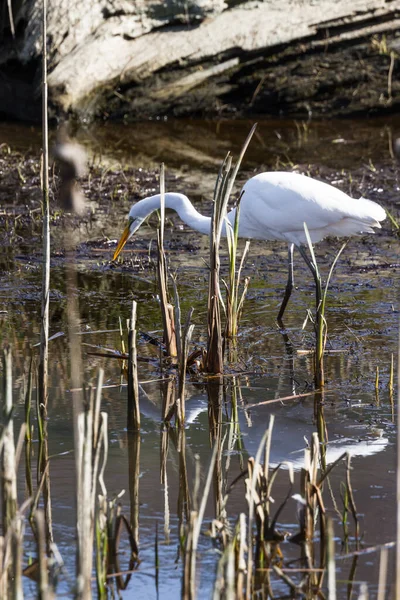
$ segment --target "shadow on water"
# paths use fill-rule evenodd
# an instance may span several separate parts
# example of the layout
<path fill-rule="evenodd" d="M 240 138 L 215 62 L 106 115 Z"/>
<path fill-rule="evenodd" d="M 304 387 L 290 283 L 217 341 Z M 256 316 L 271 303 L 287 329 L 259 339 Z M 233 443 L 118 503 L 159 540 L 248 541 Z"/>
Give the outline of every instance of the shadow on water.
<path fill-rule="evenodd" d="M 221 158 L 229 151 L 234 155 L 238 154 L 253 121 L 245 120 L 171 120 L 153 120 L 126 125 L 112 122 L 82 127 L 75 132 L 76 139 L 86 147 L 95 160 L 112 160 L 138 167 L 152 167 L 164 161 L 167 169 L 184 172 L 192 169 L 216 173 L 221 163 Z M 329 119 L 321 121 L 263 120 L 259 122 L 254 140 L 247 151 L 243 163 L 245 169 L 265 170 L 298 164 L 323 164 L 327 167 L 348 169 L 382 162 L 393 156 L 392 143 L 400 134 L 400 118 L 394 115 L 389 118 L 333 120 Z M 13 123 L 0 123 L 0 141 L 22 151 L 28 148 L 39 149 L 41 144 L 41 129 Z"/>
<path fill-rule="evenodd" d="M 398 261 L 398 245 L 387 224 L 377 236 L 350 241 L 333 277 L 328 300 L 328 352 L 325 365 L 327 385 L 324 397 L 315 399 L 312 389 L 312 330 L 309 323 L 303 328 L 308 308 L 313 302 L 313 286 L 299 260 L 295 272 L 297 288 L 289 305 L 284 339 L 275 322 L 285 281 L 286 248 L 278 244 L 253 244 L 243 274 L 252 278 L 239 333 L 237 362 L 222 386 L 192 376 L 187 384 L 186 427 L 183 433 L 160 425 L 164 395 L 173 393 L 168 372 L 160 373 L 154 362 L 158 352 L 139 337 L 138 354 L 149 362 L 140 362 L 142 429 L 137 437 L 126 434 L 126 386 L 118 361 L 90 355 L 91 346 L 84 346 L 83 368 L 85 381 L 94 380 L 99 365 L 106 369 L 102 408 L 108 412 L 110 449 L 105 477 L 110 494 L 126 489 L 120 500 L 122 511 L 129 519 L 139 546 L 140 565 L 122 597 L 180 598 L 183 527 L 197 502 L 206 481 L 212 445 L 220 445 L 203 531 L 214 518 L 230 528 L 240 512 L 247 512 L 244 482 L 249 457 L 255 456 L 272 414 L 275 418 L 269 461 L 272 470 L 283 461 L 291 461 L 295 473 L 291 489 L 287 469 L 278 471 L 271 496 L 273 532 L 285 565 L 304 564 L 303 548 L 290 541 L 299 531 L 296 502 L 291 496 L 277 511 L 289 490 L 300 491 L 305 448 L 311 446 L 314 432 L 319 431 L 322 472 L 345 452 L 352 453 L 351 481 L 360 522 L 363 548 L 393 540 L 395 495 L 394 412 L 387 388 L 391 355 L 397 351 L 397 324 L 394 262 Z M 114 222 L 106 216 L 89 231 L 93 246 L 87 244 L 87 231 L 79 231 L 77 294 L 80 306 L 82 343 L 120 349 L 119 319 L 125 323 L 132 298 L 138 301 L 138 328 L 157 336 L 162 325 L 154 282 L 154 254 L 149 245 L 156 233 L 149 226 L 125 253 L 133 260 L 128 266 L 109 265 L 112 245 L 101 243 L 116 236 L 130 202 L 115 203 Z M 205 195 L 211 190 L 222 157 L 228 149 L 236 152 L 248 130 L 248 122 L 152 122 L 128 126 L 108 124 L 78 132 L 78 138 L 91 147 L 94 156 L 143 166 L 164 160 L 173 171 L 192 179 Z M 342 166 L 355 172 L 364 163 L 368 179 L 373 169 L 377 181 L 386 176 L 382 164 L 390 163 L 389 141 L 400 123 L 374 121 L 297 124 L 280 122 L 261 123 L 254 143 L 246 157 L 246 169 L 288 168 L 295 163 L 325 165 L 340 172 Z M 67 568 L 73 574 L 75 525 L 73 489 L 75 484 L 71 397 L 68 384 L 67 303 L 62 251 L 55 238 L 50 303 L 51 335 L 60 334 L 51 343 L 49 422 L 54 535 Z M 14 387 L 17 420 L 23 420 L 23 407 L 31 347 L 39 340 L 40 300 L 40 263 L 36 238 L 18 239 L 0 252 L 1 287 L 0 335 L 14 347 Z M 206 341 L 207 244 L 185 228 L 166 229 L 170 265 L 176 269 L 183 313 L 194 306 L 194 343 L 201 348 Z M 335 520 L 336 543 L 344 558 L 337 560 L 338 579 L 351 580 L 342 586 L 342 598 L 354 581 L 368 581 L 371 598 L 378 582 L 378 562 L 367 555 L 358 556 L 357 568 L 347 554 L 357 547 L 352 523 L 344 523 L 344 461 L 332 470 L 324 484 L 325 509 Z M 201 536 L 198 554 L 201 597 L 210 597 L 221 542 Z M 0 127 L 3 142 L 22 148 L 38 144 L 36 132 L 5 124 Z M 335 240 L 318 245 L 318 260 L 326 274 Z M 129 567 L 129 544 L 122 534 L 120 569 Z M 277 595 L 287 593 L 287 586 L 278 578 L 268 582 Z M 68 582 L 62 580 L 60 591 L 69 592 Z M 374 199 L 384 198 L 376 183 Z M 20 473 L 19 490 L 24 490 L 24 473 Z M 377 366 L 380 374 L 378 390 L 375 381 Z M 289 399 L 294 393 L 303 395 L 295 400 Z"/>

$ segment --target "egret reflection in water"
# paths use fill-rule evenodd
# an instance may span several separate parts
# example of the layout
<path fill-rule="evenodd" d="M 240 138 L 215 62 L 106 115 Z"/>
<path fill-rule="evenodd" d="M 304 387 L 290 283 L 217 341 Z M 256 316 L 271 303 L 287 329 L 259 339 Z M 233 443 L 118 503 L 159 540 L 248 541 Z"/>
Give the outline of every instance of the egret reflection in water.
<path fill-rule="evenodd" d="M 309 400 L 297 400 L 290 404 L 277 403 L 263 404 L 249 408 L 242 404 L 238 409 L 240 435 L 244 451 L 250 456 L 255 456 L 262 438 L 268 426 L 271 415 L 275 415 L 270 456 L 270 465 L 274 466 L 285 461 L 291 462 L 295 470 L 301 469 L 304 465 L 304 451 L 317 429 L 315 422 L 313 402 Z M 331 464 L 347 451 L 352 456 L 370 456 L 383 451 L 390 441 L 379 431 L 371 431 L 365 426 L 357 426 L 353 421 L 351 425 L 344 424 L 341 416 L 333 413 L 329 415 L 329 435 L 327 443 L 325 460 L 326 464 Z M 208 428 L 207 417 L 209 403 L 207 394 L 201 393 L 190 396 L 186 401 L 186 425 L 189 430 L 195 425 L 200 426 L 204 423 L 204 429 Z M 141 387 L 140 392 L 140 406 L 142 414 L 156 423 L 160 423 L 161 414 L 159 405 L 151 400 L 145 391 Z"/>

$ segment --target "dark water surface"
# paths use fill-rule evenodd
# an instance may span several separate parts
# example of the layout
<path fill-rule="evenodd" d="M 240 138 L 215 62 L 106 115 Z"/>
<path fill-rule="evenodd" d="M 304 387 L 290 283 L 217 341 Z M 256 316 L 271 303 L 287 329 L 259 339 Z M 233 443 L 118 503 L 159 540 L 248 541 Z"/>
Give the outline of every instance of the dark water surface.
<path fill-rule="evenodd" d="M 328 463 L 348 449 L 353 455 L 351 479 L 361 526 L 363 549 L 395 540 L 395 437 L 393 400 L 388 390 L 391 357 L 397 353 L 399 243 L 388 220 L 376 235 L 350 240 L 336 268 L 328 296 L 328 354 L 325 362 L 327 385 L 322 410 L 328 434 Z M 240 368 L 246 374 L 229 378 L 220 415 L 227 436 L 223 467 L 230 484 L 246 465 L 247 456 L 254 456 L 271 414 L 275 415 L 271 464 L 289 459 L 297 469 L 293 493 L 300 493 L 298 470 L 304 462 L 304 446 L 317 428 L 313 395 L 294 401 L 260 403 L 312 390 L 312 324 L 305 318 L 315 299 L 311 277 L 297 255 L 295 269 L 296 289 L 288 306 L 285 323 L 290 342 L 286 343 L 275 321 L 286 279 L 285 263 L 286 249 L 283 244 L 252 244 L 244 272 L 252 279 L 241 324 L 235 372 Z M 300 163 L 302 171 L 329 170 L 341 188 L 359 195 L 363 192 L 399 217 L 397 168 L 391 152 L 391 141 L 400 122 L 366 121 L 309 123 L 261 122 L 244 163 L 244 170 L 289 169 Z M 124 225 L 130 201 L 126 198 L 115 201 L 109 217 L 98 220 L 92 228 L 78 228 L 72 233 L 77 244 L 78 290 L 82 342 L 120 349 L 119 318 L 129 318 L 131 299 L 138 300 L 138 329 L 157 333 L 161 327 L 154 276 L 154 227 L 144 226 L 124 253 L 125 265 L 111 265 L 112 248 Z M 156 525 L 160 542 L 159 598 L 180 598 L 182 558 L 178 558 L 180 455 L 171 437 L 168 450 L 167 485 L 160 484 L 160 417 L 163 386 L 153 380 L 161 379 L 155 366 L 139 363 L 139 378 L 143 383 L 139 494 L 139 543 L 141 563 L 122 598 L 157 598 L 154 547 Z M 196 188 L 194 195 L 205 209 L 220 162 L 229 149 L 236 155 L 251 125 L 247 122 L 153 122 L 128 126 L 109 124 L 77 132 L 77 137 L 90 149 L 92 158 L 112 167 L 116 162 L 154 168 L 163 160 L 168 170 Z M 1 338 L 13 344 L 16 417 L 23 420 L 23 394 L 31 345 L 39 341 L 41 272 L 38 241 L 20 238 L 0 250 Z M 51 342 L 49 421 L 53 515 L 56 542 L 73 581 L 75 541 L 73 432 L 67 337 L 63 335 Z M 126 489 L 121 501 L 124 514 L 130 516 L 130 446 L 126 431 L 126 389 L 118 361 L 88 355 L 89 346 L 83 346 L 82 369 L 85 381 L 94 380 L 99 366 L 105 369 L 103 408 L 109 415 L 110 450 L 105 479 L 110 497 Z M 183 315 L 193 305 L 194 341 L 200 347 L 206 341 L 207 239 L 191 231 L 174 217 L 165 232 L 170 265 L 177 273 Z M 339 516 L 343 506 L 339 491 L 346 476 L 344 463 L 332 470 L 329 489 L 324 488 L 324 502 L 335 523 L 338 577 L 341 598 L 357 596 L 361 581 L 367 581 L 371 599 L 376 596 L 380 553 L 360 555 L 356 564 L 345 556 L 355 549 L 354 527 L 350 519 L 349 538 L 345 540 Z M 200 456 L 201 480 L 204 485 L 211 453 L 209 435 L 209 397 L 215 397 L 216 387 L 194 379 L 187 385 L 186 468 L 192 488 L 196 455 Z M 50 334 L 67 331 L 67 301 L 61 231 L 53 231 Z M 199 551 L 199 598 L 210 598 L 219 552 L 207 536 L 202 536 Z M 40 132 L 22 126 L 1 124 L 0 141 L 22 151 L 40 148 Z M 227 504 L 227 513 L 233 524 L 241 511 L 247 512 L 243 480 L 234 487 Z M 335 240 L 319 243 L 316 256 L 325 275 L 340 244 Z M 279 518 L 279 529 L 292 534 L 297 531 L 295 502 L 291 498 Z M 288 475 L 283 469 L 272 491 L 277 507 L 288 492 Z M 284 564 L 300 557 L 300 549 L 288 541 L 281 543 Z M 157 356 L 149 345 L 140 340 L 138 351 L 141 356 Z M 204 530 L 214 515 L 212 497 L 207 506 Z M 232 395 L 238 399 L 238 420 L 232 418 Z M 277 597 L 289 591 L 284 583 L 274 584 Z M 63 578 L 59 589 L 68 595 L 70 582 Z M 379 395 L 375 390 L 376 368 L 380 373 Z M 231 442 L 232 420 L 238 426 Z M 23 497 L 23 473 L 19 491 Z M 351 571 L 354 584 L 348 584 Z"/>

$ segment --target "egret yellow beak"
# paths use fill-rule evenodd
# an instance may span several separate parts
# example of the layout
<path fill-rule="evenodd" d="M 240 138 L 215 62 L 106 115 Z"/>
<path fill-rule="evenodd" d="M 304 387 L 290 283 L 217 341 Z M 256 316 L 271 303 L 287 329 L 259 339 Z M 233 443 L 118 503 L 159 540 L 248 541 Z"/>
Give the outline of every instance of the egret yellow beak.
<path fill-rule="evenodd" d="M 116 249 L 113 256 L 113 260 L 116 260 L 129 238 L 131 234 L 131 223 L 129 223 L 126 228 L 125 228 L 119 241 Z"/>

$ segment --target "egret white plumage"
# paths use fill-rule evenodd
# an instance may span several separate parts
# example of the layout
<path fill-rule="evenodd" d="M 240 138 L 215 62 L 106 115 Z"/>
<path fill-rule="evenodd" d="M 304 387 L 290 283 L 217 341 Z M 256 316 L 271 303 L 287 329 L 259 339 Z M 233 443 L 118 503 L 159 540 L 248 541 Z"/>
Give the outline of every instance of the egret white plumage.
<path fill-rule="evenodd" d="M 374 228 L 381 228 L 380 222 L 386 218 L 385 210 L 378 204 L 365 198 L 355 199 L 333 186 L 307 176 L 289 172 L 265 172 L 257 175 L 248 180 L 243 187 L 240 204 L 239 237 L 249 239 L 286 241 L 289 245 L 288 259 L 289 265 L 289 274 L 284 297 L 278 316 L 279 321 L 282 317 L 293 288 L 293 248 L 297 247 L 315 277 L 315 273 L 302 245 L 306 242 L 304 223 L 306 223 L 312 242 L 318 242 L 328 236 L 342 237 L 374 232 Z M 178 193 L 165 193 L 165 208 L 173 209 L 187 225 L 203 234 L 210 235 L 211 218 L 200 214 L 185 195 Z M 129 213 L 128 222 L 115 251 L 113 259 L 117 258 L 125 244 L 151 213 L 160 208 L 162 197 L 158 194 L 142 199 L 133 205 Z M 237 208 L 233 208 L 226 216 L 233 228 Z M 222 235 L 226 236 L 226 223 L 222 229 Z"/>

